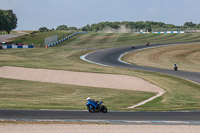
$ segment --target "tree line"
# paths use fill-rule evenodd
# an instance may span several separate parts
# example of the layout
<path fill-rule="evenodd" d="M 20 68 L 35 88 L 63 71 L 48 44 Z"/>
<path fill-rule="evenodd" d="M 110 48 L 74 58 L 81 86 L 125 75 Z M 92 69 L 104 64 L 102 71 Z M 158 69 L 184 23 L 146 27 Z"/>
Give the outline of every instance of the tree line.
<path fill-rule="evenodd" d="M 139 30 L 144 30 L 151 32 L 152 30 L 159 29 L 163 30 L 164 29 L 182 29 L 191 28 L 195 28 L 199 29 L 200 28 L 200 24 L 198 24 L 191 22 L 185 22 L 184 25 L 180 26 L 178 26 L 171 24 L 167 24 L 162 22 L 146 21 L 147 22 L 141 21 L 134 22 L 132 21 L 124 21 L 120 22 L 100 22 L 100 23 L 83 26 L 82 28 L 73 27 L 69 27 L 66 25 L 62 25 L 58 26 L 55 30 L 54 28 L 50 29 L 49 29 L 45 27 L 42 27 L 38 30 L 40 31 L 44 31 L 59 30 L 72 30 L 87 31 L 91 31 L 96 32 L 104 30 L 106 28 L 110 28 L 115 30 L 119 29 L 122 25 L 129 29 Z"/>
<path fill-rule="evenodd" d="M 15 13 L 14 14 L 12 10 L 4 10 L 0 9 L 0 33 L 4 32 L 8 32 L 6 33 L 10 34 L 11 30 L 15 29 L 17 26 L 17 17 Z"/>
<path fill-rule="evenodd" d="M 56 30 L 76 30 L 80 30 L 78 28 L 74 27 L 69 27 L 66 25 L 61 25 L 57 27 Z M 54 28 L 50 29 L 49 29 L 46 27 L 43 27 L 39 28 L 39 30 L 40 32 L 49 31 L 55 30 Z"/>
<path fill-rule="evenodd" d="M 104 30 L 106 28 L 119 29 L 121 25 L 124 25 L 126 28 L 131 29 L 136 29 L 140 30 L 145 29 L 149 31 L 150 32 L 154 29 L 164 29 L 164 28 L 168 29 L 172 28 L 170 29 L 177 28 L 175 29 L 192 28 L 200 28 L 200 24 L 196 24 L 192 22 L 185 22 L 183 26 L 178 26 L 171 24 L 167 24 L 162 22 L 146 21 L 147 22 L 141 21 L 134 22 L 128 21 L 125 21 L 121 22 L 102 22 L 95 24 L 87 25 L 81 28 L 82 31 L 95 31 L 95 32 Z"/>

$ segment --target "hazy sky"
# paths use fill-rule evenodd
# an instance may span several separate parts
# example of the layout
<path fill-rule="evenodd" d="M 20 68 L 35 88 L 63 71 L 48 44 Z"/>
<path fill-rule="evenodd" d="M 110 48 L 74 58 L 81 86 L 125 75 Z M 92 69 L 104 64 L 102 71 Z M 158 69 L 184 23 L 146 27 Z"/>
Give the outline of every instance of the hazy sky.
<path fill-rule="evenodd" d="M 182 25 L 186 22 L 191 21 L 195 23 L 200 23 L 200 0 L 0 0 L 0 9 L 12 9 L 16 14 L 18 18 L 18 30 L 36 30 L 44 26 L 48 28 L 55 28 L 60 25 L 64 24 L 68 26 L 75 26 L 79 28 L 85 25 L 90 24 L 107 21 L 157 21 L 172 24 L 178 25 Z"/>

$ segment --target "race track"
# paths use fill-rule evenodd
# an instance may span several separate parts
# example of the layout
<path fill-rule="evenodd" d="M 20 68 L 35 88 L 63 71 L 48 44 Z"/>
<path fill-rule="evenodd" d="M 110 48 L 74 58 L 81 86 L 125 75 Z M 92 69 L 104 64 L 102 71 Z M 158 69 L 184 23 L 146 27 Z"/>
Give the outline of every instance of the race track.
<path fill-rule="evenodd" d="M 148 46 L 148 47 L 144 45 L 140 46 L 135 46 L 135 47 L 133 50 L 131 46 L 125 47 L 113 48 L 102 50 L 98 50 L 83 57 L 88 61 L 91 62 L 98 64 L 109 66 L 117 67 L 128 68 L 132 69 L 145 71 L 156 72 L 170 75 L 186 79 L 192 81 L 197 82 L 195 83 L 200 83 L 200 73 L 196 72 L 192 72 L 179 70 L 180 71 L 174 71 L 173 68 L 165 69 L 142 66 L 139 66 L 130 64 L 120 61 L 120 57 L 125 53 L 132 51 L 140 50 L 146 48 L 156 47 L 170 45 L 175 45 L 174 43 L 172 44 L 157 44 Z M 185 43 L 176 43 L 176 45 L 180 45 Z"/>
<path fill-rule="evenodd" d="M 44 120 L 79 121 L 96 121 L 101 120 L 105 122 L 119 122 L 123 123 L 128 121 L 135 123 L 143 123 L 176 124 L 200 124 L 200 112 L 196 111 L 190 112 L 120 112 L 110 111 L 106 114 L 102 113 L 89 113 L 86 111 L 63 111 L 43 110 L 0 110 L 0 120 L 20 120 L 29 121 Z M 171 69 L 162 69 L 149 67 L 145 67 L 133 65 L 121 62 L 119 58 L 122 54 L 135 50 L 146 48 L 146 46 L 137 46 L 133 49 L 130 47 L 110 48 L 112 49 L 99 50 L 88 55 L 83 57 L 90 62 L 110 66 L 128 68 L 138 70 L 148 71 L 161 73 L 175 76 L 196 82 L 196 83 L 200 83 L 200 73 L 181 71 L 181 70 L 176 72 Z M 158 44 L 153 46 L 173 45 L 171 44 Z M 176 45 L 181 45 L 180 43 Z M 152 45 L 148 47 L 153 47 Z"/>
<path fill-rule="evenodd" d="M 0 121 L 1 119 L 8 120 L 29 121 L 35 121 L 40 120 L 47 121 L 51 120 L 58 121 L 72 121 L 79 122 L 83 121 L 92 122 L 97 122 L 120 123 L 136 123 L 141 124 L 145 123 L 145 124 L 149 123 L 160 124 L 200 124 L 200 112 L 123 112 L 111 111 L 107 113 L 90 113 L 86 111 L 65 111 L 45 110 L 0 110 Z"/>

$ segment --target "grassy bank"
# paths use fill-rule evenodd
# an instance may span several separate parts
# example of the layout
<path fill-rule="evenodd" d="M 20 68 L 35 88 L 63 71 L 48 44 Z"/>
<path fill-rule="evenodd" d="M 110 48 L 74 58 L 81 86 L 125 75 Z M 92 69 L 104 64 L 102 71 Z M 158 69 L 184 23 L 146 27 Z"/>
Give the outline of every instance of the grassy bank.
<path fill-rule="evenodd" d="M 134 33 L 136 34 L 130 33 L 114 33 L 116 34 L 110 33 L 89 33 L 87 34 L 79 35 L 68 40 L 62 43 L 62 45 L 58 45 L 58 47 L 68 48 L 72 47 L 73 48 L 106 48 L 123 46 L 142 45 L 147 44 L 145 43 L 150 42 L 152 44 L 164 43 L 183 42 L 200 41 L 200 33 L 196 33 L 178 34 L 142 34 Z"/>
<path fill-rule="evenodd" d="M 30 34 L 28 34 L 14 38 L 13 40 L 12 38 L 14 44 L 15 43 L 21 43 L 30 44 L 34 44 L 35 47 L 39 47 L 39 44 L 44 44 L 44 41 L 46 37 L 55 36 L 53 35 L 58 35 L 58 39 L 64 38 L 65 37 L 71 34 L 73 32 L 67 31 L 59 31 L 53 30 L 55 31 L 42 32 L 38 32 L 40 31 L 34 32 L 35 31 L 31 32 L 28 31 L 26 32 Z M 44 46 L 42 45 L 41 45 L 42 47 Z"/>
<path fill-rule="evenodd" d="M 162 43 L 183 42 L 200 41 L 200 33 L 196 33 L 178 34 L 149 34 L 129 33 L 90 33 L 86 34 L 80 34 L 69 39 L 56 46 L 56 47 L 69 48 L 106 48 L 123 46 L 142 45 L 147 44 L 145 43 L 149 42 L 152 44 Z M 69 31 L 53 31 L 49 32 L 40 32 L 32 34 L 31 33 L 26 35 L 15 38 L 14 41 L 15 42 L 30 44 L 34 43 L 36 48 L 40 45 L 38 44 L 43 44 L 44 42 L 45 37 L 49 37 L 54 35 L 58 35 L 59 38 L 62 38 L 68 35 L 69 35 Z"/>

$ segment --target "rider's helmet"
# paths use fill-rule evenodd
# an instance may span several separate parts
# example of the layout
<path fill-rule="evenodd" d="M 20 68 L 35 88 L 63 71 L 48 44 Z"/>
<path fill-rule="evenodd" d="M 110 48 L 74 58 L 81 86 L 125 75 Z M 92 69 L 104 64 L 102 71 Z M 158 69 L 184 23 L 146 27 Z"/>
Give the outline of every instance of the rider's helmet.
<path fill-rule="evenodd" d="M 90 99 L 90 97 L 88 97 L 87 100 L 88 102 Z"/>

